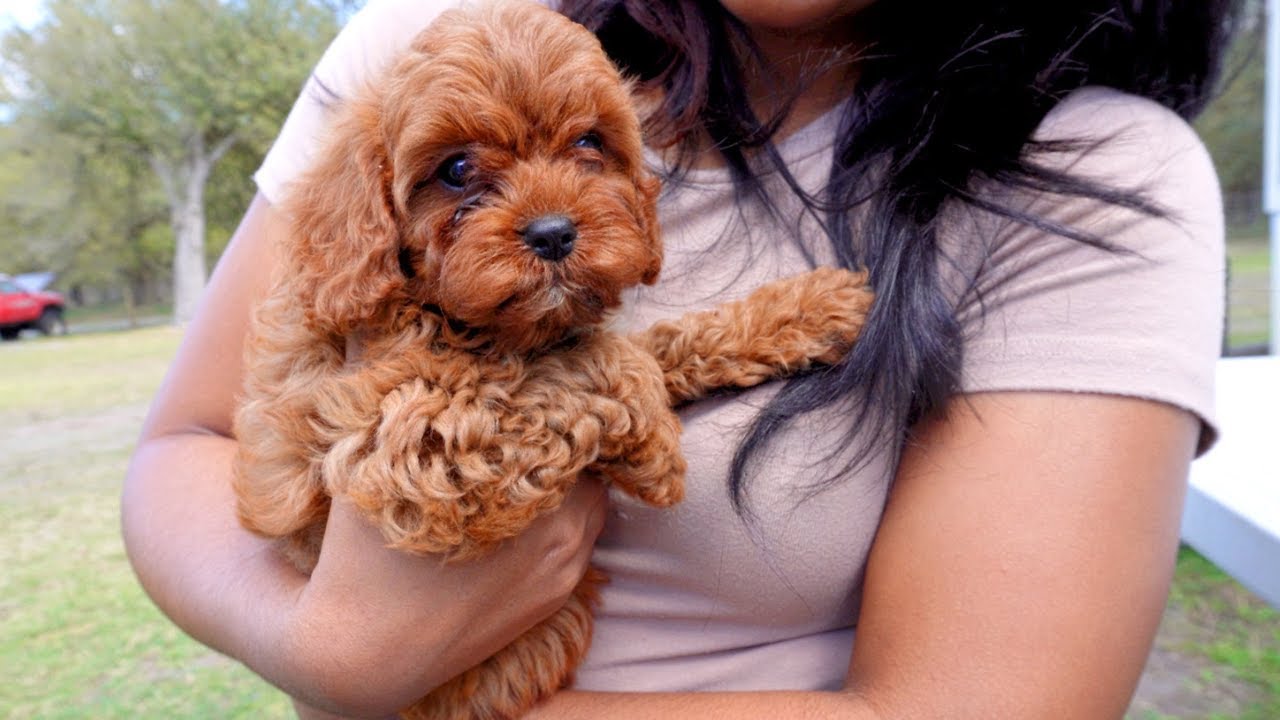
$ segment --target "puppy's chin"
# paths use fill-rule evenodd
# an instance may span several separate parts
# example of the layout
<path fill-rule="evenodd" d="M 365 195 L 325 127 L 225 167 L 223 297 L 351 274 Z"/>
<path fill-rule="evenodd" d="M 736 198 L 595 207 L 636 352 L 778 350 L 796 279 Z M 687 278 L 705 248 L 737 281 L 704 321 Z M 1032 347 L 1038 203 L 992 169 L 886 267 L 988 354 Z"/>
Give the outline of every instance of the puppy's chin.
<path fill-rule="evenodd" d="M 602 298 L 582 289 L 572 288 L 556 283 L 522 297 L 511 298 L 495 309 L 492 319 L 486 328 L 492 336 L 495 348 L 507 352 L 526 352 L 553 347 L 565 340 L 601 323 L 608 308 L 617 304 L 615 299 Z"/>
<path fill-rule="evenodd" d="M 568 292 L 561 286 L 557 284 L 547 288 L 540 300 L 547 314 L 554 312 L 564 305 L 568 300 Z"/>

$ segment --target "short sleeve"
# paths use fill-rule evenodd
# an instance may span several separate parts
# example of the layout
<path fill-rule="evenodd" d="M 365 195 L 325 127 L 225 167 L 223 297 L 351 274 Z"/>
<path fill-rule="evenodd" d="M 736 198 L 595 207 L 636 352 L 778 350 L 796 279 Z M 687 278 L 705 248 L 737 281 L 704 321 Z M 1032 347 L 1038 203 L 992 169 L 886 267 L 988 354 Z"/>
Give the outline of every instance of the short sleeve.
<path fill-rule="evenodd" d="M 304 85 L 277 138 L 254 176 L 259 190 L 273 204 L 280 201 L 284 186 L 307 167 L 327 127 L 330 109 L 377 77 L 399 54 L 408 48 L 415 36 L 445 10 L 459 4 L 461 0 L 371 0 L 351 18 L 330 45 Z"/>
<path fill-rule="evenodd" d="M 1150 101 L 1103 88 L 1087 88 L 1068 97 L 1044 120 L 1037 139 L 1083 141 L 1082 148 L 1044 158 L 1044 162 L 1106 187 L 1136 192 L 1163 211 L 1158 217 L 1097 200 L 1044 193 L 1003 198 L 1007 204 L 1040 219 L 1089 233 L 1110 245 L 1106 250 L 1029 225 L 967 211 L 943 242 L 962 256 L 978 237 L 985 246 L 981 265 L 966 276 L 958 314 L 963 329 L 962 391 L 1057 391 L 1113 394 L 1150 399 L 1183 408 L 1201 419 L 1200 453 L 1214 442 L 1214 370 L 1222 342 L 1225 286 L 1224 232 L 1220 190 L 1210 157 L 1192 129 L 1177 115 Z"/>

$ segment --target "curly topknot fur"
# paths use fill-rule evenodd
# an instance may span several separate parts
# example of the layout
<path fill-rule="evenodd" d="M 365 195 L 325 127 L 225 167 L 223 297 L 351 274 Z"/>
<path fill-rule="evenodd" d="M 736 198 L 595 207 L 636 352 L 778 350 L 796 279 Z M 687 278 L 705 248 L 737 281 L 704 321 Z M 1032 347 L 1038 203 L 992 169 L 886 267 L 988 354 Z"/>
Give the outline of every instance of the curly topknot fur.
<path fill-rule="evenodd" d="M 540 514 L 557 506 L 580 473 L 591 472 L 653 506 L 668 506 L 682 499 L 684 466 L 674 406 L 721 387 L 744 387 L 821 362 L 837 362 L 855 339 L 871 302 L 864 275 L 829 268 L 767 286 L 745 300 L 662 324 L 630 338 L 607 332 L 600 326 L 625 289 L 657 278 L 663 252 L 656 220 L 657 180 L 644 168 L 640 130 L 626 84 L 589 31 L 531 2 L 507 2 L 443 14 L 377 84 L 347 100 L 314 167 L 293 186 L 284 207 L 293 224 L 285 271 L 255 316 L 244 396 L 236 418 L 236 486 L 243 525 L 282 542 L 283 551 L 305 572 L 315 566 L 332 496 L 349 496 L 395 548 L 461 559 L 475 556 L 525 529 Z M 412 718 L 511 718 L 566 683 L 590 642 L 591 614 L 603 576 L 592 570 L 563 609 L 494 656 L 434 691 L 402 715 Z"/>

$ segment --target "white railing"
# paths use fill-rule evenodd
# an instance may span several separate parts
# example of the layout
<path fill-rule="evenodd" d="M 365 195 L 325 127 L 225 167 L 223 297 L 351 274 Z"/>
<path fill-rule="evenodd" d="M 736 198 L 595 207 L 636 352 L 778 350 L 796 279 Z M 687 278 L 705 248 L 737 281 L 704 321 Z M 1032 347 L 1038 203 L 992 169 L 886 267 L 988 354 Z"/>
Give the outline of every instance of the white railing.
<path fill-rule="evenodd" d="M 1259 357 L 1225 358 L 1219 361 L 1217 372 L 1217 420 L 1222 434 L 1214 448 L 1192 464 L 1190 484 L 1182 525 L 1182 539 L 1273 606 L 1280 609 L 1280 355 Z"/>
<path fill-rule="evenodd" d="M 1271 297 L 1270 308 L 1270 351 L 1273 356 L 1280 355 L 1280 0 L 1268 0 L 1266 16 L 1267 25 L 1266 84 L 1263 160 L 1263 205 L 1269 219 Z"/>

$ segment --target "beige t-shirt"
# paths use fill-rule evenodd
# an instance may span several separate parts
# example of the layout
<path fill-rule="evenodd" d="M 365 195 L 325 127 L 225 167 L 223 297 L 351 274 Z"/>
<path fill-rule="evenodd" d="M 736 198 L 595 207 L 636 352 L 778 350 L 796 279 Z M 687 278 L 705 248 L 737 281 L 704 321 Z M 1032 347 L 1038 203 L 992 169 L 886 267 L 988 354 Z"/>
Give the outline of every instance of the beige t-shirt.
<path fill-rule="evenodd" d="M 745 525 L 730 506 L 725 476 L 734 448 L 753 414 L 777 388 L 776 384 L 695 404 L 682 412 L 684 450 L 689 463 L 687 500 L 673 510 L 656 511 L 618 497 L 593 559 L 609 575 L 592 650 L 578 673 L 578 688 L 627 691 L 838 688 L 847 672 L 866 558 L 882 512 L 894 459 L 887 450 L 830 490 L 808 498 L 805 485 L 823 474 L 814 459 L 841 454 L 848 407 L 807 415 L 776 440 L 750 488 L 755 524 Z M 962 387 L 965 392 L 1024 390 L 1109 393 L 1148 398 L 1189 410 L 1203 421 L 1202 446 L 1212 440 L 1213 370 L 1221 339 L 1225 261 L 1219 191 L 1212 165 L 1202 145 L 1184 122 L 1156 104 L 1101 87 L 1077 91 L 1050 114 L 1037 135 L 1043 138 L 1116 137 L 1085 157 L 1060 158 L 1081 175 L 1126 188 L 1139 187 L 1172 212 L 1168 219 L 1152 219 L 1096 202 L 1056 197 L 1003 198 L 1050 218 L 1091 230 L 1132 253 L 1111 253 L 975 212 L 951 210 L 942 225 L 942 246 L 954 257 L 972 257 L 974 247 L 989 247 L 986 264 L 944 268 L 964 324 Z M 616 323 L 632 328 L 744 295 L 764 281 L 800 272 L 832 255 L 814 223 L 778 184 L 782 216 L 800 218 L 782 227 L 756 207 L 736 208 L 727 171 L 696 170 L 666 195 L 661 208 L 667 257 L 660 281 L 631 295 Z M 452 0 L 373 0 L 349 22 L 320 63 L 255 178 L 263 195 L 273 202 L 306 164 L 327 124 L 326 106 L 369 80 Z M 833 112 L 780 142 L 779 150 L 800 182 L 811 191 L 822 186 L 829 168 L 836 118 Z M 964 291 L 969 273 L 977 275 L 976 291 Z M 786 241 L 796 227 L 804 241 Z"/>

